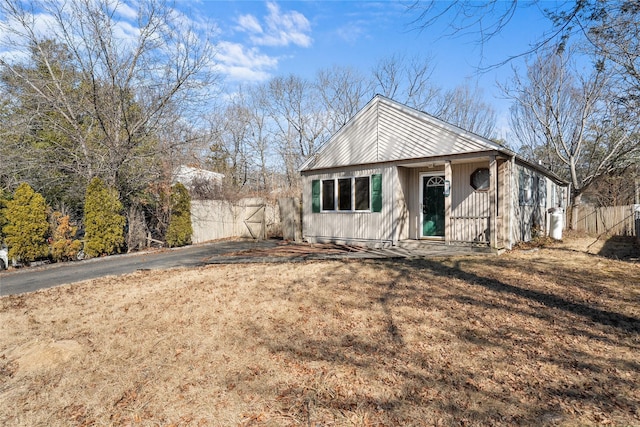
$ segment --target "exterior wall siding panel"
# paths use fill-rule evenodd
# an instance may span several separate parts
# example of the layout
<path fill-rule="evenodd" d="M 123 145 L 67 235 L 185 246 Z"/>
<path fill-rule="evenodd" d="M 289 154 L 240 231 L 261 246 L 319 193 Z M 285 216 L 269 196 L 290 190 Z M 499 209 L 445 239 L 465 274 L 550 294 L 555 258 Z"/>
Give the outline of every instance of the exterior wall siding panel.
<path fill-rule="evenodd" d="M 488 149 L 486 146 L 448 130 L 436 126 L 425 118 L 419 118 L 412 114 L 408 115 L 403 111 L 391 105 L 380 102 L 378 147 L 380 160 L 397 160 L 446 155 L 464 153 Z"/>
<path fill-rule="evenodd" d="M 366 169 L 346 168 L 325 173 L 303 176 L 303 198 L 311 198 L 311 191 L 312 181 L 316 179 L 320 180 L 353 177 L 368 176 L 375 174 L 382 174 L 382 212 L 338 212 L 340 211 L 313 213 L 311 209 L 311 203 L 303 203 L 303 237 L 309 241 L 370 241 L 391 243 L 394 239 L 393 216 L 400 214 L 393 209 L 393 201 L 398 195 L 395 185 L 398 181 L 395 166 L 386 166 Z"/>
<path fill-rule="evenodd" d="M 452 186 L 451 195 L 452 199 L 451 222 L 451 241 L 484 243 L 488 242 L 491 224 L 490 219 L 490 190 L 475 190 L 470 183 L 472 173 L 481 168 L 489 168 L 489 161 L 478 162 L 452 165 Z"/>
<path fill-rule="evenodd" d="M 377 109 L 372 106 L 366 110 L 362 111 L 357 120 L 353 120 L 342 128 L 332 139 L 339 138 L 340 144 L 328 144 L 320 150 L 320 156 L 316 155 L 317 160 L 313 163 L 313 167 L 318 169 L 325 168 L 330 168 L 358 164 L 375 163 L 377 160 Z"/>
<path fill-rule="evenodd" d="M 491 142 L 458 129 L 425 114 L 383 98 L 374 98 L 374 100 L 341 129 L 320 149 L 319 153 L 306 164 L 302 169 L 326 169 L 344 167 L 355 164 L 365 164 L 467 153 L 500 148 Z"/>
<path fill-rule="evenodd" d="M 513 187 L 511 194 L 514 215 L 511 236 L 513 241 L 529 241 L 539 234 L 548 234 L 550 216 L 548 209 L 555 207 L 564 207 L 564 199 L 558 195 L 563 193 L 562 187 L 548 179 L 542 174 L 522 164 L 516 164 L 513 175 Z M 526 187 L 530 187 L 529 194 Z"/>

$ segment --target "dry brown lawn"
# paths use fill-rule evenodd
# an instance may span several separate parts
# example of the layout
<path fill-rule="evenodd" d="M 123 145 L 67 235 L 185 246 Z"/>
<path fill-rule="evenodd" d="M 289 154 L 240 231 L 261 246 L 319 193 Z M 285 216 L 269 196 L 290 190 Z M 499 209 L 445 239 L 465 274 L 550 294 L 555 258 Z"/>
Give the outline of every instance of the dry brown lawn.
<path fill-rule="evenodd" d="M 189 270 L 151 271 L 94 280 L 0 300 L 0 424 L 10 426 L 137 425 L 225 426 L 230 425 L 640 425 L 640 264 L 613 260 L 572 250 L 565 246 L 531 251 L 516 251 L 499 256 L 481 256 L 395 261 L 335 261 L 282 264 L 219 265 Z"/>

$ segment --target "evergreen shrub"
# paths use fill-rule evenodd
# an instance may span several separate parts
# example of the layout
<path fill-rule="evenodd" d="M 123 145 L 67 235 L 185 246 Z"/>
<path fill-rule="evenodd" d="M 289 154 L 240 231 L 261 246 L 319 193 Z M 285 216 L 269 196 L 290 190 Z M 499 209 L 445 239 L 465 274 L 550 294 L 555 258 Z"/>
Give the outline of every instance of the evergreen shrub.
<path fill-rule="evenodd" d="M 86 191 L 84 213 L 85 239 L 84 252 L 87 257 L 93 257 L 121 252 L 124 242 L 124 228 L 126 220 L 122 213 L 123 207 L 116 190 L 107 186 L 102 179 L 96 177 L 92 179 Z"/>
<path fill-rule="evenodd" d="M 191 222 L 191 200 L 187 189 L 181 183 L 177 183 L 172 187 L 171 198 L 171 209 L 169 225 L 167 231 L 166 238 L 167 244 L 171 247 L 175 247 L 187 245 L 191 243 L 191 237 L 193 233 Z"/>
<path fill-rule="evenodd" d="M 82 245 L 80 241 L 75 238 L 77 231 L 77 227 L 71 224 L 69 216 L 56 211 L 52 215 L 52 221 L 54 226 L 50 242 L 51 257 L 56 261 L 66 261 L 76 259 L 79 251 Z"/>
<path fill-rule="evenodd" d="M 7 223 L 3 228 L 6 243 L 9 249 L 8 254 L 9 258 L 15 258 L 25 263 L 29 263 L 40 258 L 45 258 L 48 254 L 47 235 L 49 231 L 49 224 L 47 214 L 48 209 L 44 197 L 35 191 L 26 183 L 22 183 L 14 192 L 13 199 L 5 202 L 4 219 Z"/>

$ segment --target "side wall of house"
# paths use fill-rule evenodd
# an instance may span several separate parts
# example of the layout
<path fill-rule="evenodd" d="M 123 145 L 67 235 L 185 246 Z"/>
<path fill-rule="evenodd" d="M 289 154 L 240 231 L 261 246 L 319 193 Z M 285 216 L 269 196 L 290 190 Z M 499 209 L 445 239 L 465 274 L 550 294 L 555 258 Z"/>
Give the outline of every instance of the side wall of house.
<path fill-rule="evenodd" d="M 402 193 L 395 166 L 385 165 L 386 166 L 349 167 L 317 173 L 305 173 L 302 178 L 303 192 L 303 239 L 309 242 L 353 242 L 389 245 L 398 238 L 393 235 L 401 232 L 394 224 L 394 218 L 402 215 L 403 200 L 395 204 L 395 199 L 401 197 Z M 381 212 L 365 211 L 329 211 L 313 212 L 312 203 L 312 181 L 317 180 L 323 180 L 371 176 L 375 174 L 381 174 L 382 182 L 381 190 L 382 200 Z"/>
<path fill-rule="evenodd" d="M 525 165 L 516 164 L 513 170 L 511 200 L 513 212 L 512 225 L 512 239 L 513 243 L 529 241 L 536 237 L 548 234 L 550 217 L 548 209 L 558 207 L 564 208 L 564 187 L 557 184 L 539 172 Z"/>

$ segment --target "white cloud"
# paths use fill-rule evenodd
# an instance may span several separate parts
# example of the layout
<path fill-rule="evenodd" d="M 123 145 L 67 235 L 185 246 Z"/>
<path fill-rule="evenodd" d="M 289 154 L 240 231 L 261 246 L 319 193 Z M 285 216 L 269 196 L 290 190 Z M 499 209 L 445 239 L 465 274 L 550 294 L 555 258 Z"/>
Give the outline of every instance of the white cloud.
<path fill-rule="evenodd" d="M 243 15 L 238 18 L 239 29 L 247 32 L 261 34 L 263 31 L 260 25 L 258 20 L 252 15 Z"/>
<path fill-rule="evenodd" d="M 114 34 L 118 40 L 124 41 L 126 45 L 133 45 L 135 41 L 136 41 L 140 34 L 140 28 L 129 23 L 123 21 L 115 22 L 114 29 Z"/>
<path fill-rule="evenodd" d="M 262 53 L 257 48 L 248 48 L 238 43 L 223 41 L 218 44 L 217 49 L 216 60 L 218 61 L 217 68 L 220 72 L 226 75 L 232 80 L 239 80 L 260 81 L 270 78 L 269 71 L 277 66 L 278 60 Z"/>
<path fill-rule="evenodd" d="M 244 15 L 239 18 L 240 29 L 251 34 L 251 41 L 257 45 L 272 46 L 287 46 L 291 44 L 303 47 L 307 47 L 311 45 L 312 40 L 309 34 L 311 30 L 311 25 L 304 15 L 296 11 L 282 12 L 277 4 L 273 2 L 268 2 L 267 6 L 269 13 L 265 18 L 265 29 L 261 26 L 257 18 L 252 15 Z"/>
<path fill-rule="evenodd" d="M 14 63 L 28 59 L 31 56 L 30 51 L 30 31 L 31 29 L 37 38 L 42 39 L 51 38 L 51 32 L 56 28 L 57 23 L 52 15 L 44 13 L 39 13 L 35 14 L 25 14 L 24 21 L 30 30 L 27 30 L 23 23 L 10 16 L 3 20 L 0 16 L 0 50 L 3 60 Z"/>
<path fill-rule="evenodd" d="M 136 20 L 138 16 L 138 11 L 130 5 L 124 2 L 117 4 L 116 10 L 117 12 L 122 18 L 130 20 Z"/>
<path fill-rule="evenodd" d="M 363 26 L 359 23 L 352 22 L 347 25 L 340 27 L 335 30 L 335 34 L 341 39 L 351 45 L 355 44 L 360 39 L 367 36 L 367 32 Z"/>

